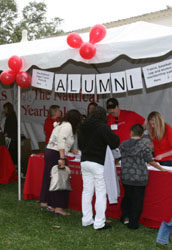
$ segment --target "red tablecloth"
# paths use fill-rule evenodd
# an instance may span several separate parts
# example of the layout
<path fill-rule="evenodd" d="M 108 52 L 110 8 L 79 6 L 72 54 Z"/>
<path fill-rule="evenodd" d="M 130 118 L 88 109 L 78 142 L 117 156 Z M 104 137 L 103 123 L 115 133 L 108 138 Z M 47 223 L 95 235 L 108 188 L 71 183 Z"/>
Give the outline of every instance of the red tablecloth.
<path fill-rule="evenodd" d="M 17 176 L 16 169 L 12 161 L 12 159 L 7 147 L 5 146 L 0 146 L 0 184 L 7 184 L 13 181 L 15 181 L 17 180 Z"/>
<path fill-rule="evenodd" d="M 171 219 L 172 215 L 172 173 L 162 172 L 149 170 L 149 182 L 146 190 L 143 211 L 140 219 L 140 223 L 148 227 L 158 228 L 163 220 L 168 221 Z M 39 200 L 43 174 L 44 164 L 44 159 L 43 154 L 37 154 L 29 157 L 28 167 L 24 187 L 23 194 L 23 198 L 27 200 L 31 199 L 35 199 Z M 71 169 L 72 173 L 71 184 L 72 188 L 72 192 L 70 192 L 69 204 L 69 208 L 76 210 L 81 210 L 81 202 L 82 184 L 82 180 L 80 168 L 80 162 L 75 162 L 69 161 L 69 165 Z M 123 196 L 123 188 L 120 184 L 121 188 L 121 196 L 118 200 L 118 204 L 112 205 L 107 204 L 107 210 L 106 214 L 108 218 L 109 217 L 119 219 L 121 214 L 120 206 L 121 200 Z M 118 174 L 120 174 L 120 168 L 118 168 Z"/>

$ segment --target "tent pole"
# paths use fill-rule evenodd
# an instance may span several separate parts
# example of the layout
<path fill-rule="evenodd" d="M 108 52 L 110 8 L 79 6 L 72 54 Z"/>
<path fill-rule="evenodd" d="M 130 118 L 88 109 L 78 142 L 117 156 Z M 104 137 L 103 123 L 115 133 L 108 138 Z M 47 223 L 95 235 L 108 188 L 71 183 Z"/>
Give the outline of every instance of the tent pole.
<path fill-rule="evenodd" d="M 18 108 L 17 106 L 18 110 L 18 200 L 21 200 L 21 89 L 18 85 Z M 29 41 L 27 39 L 27 30 L 23 30 L 22 33 L 22 37 L 21 42 L 25 42 Z"/>
<path fill-rule="evenodd" d="M 18 200 L 21 200 L 21 108 L 20 110 L 21 102 L 21 89 L 18 85 L 18 110 L 17 114 L 18 112 Z"/>

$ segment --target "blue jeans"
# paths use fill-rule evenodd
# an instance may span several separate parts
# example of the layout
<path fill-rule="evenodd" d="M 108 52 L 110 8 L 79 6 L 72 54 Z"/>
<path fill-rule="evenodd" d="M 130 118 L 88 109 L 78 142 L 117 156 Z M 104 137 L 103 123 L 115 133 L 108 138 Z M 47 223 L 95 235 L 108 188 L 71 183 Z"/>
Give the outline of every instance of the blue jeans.
<path fill-rule="evenodd" d="M 168 223 L 164 222 L 164 221 L 162 222 L 160 227 L 158 233 L 156 240 L 157 243 L 164 245 L 168 245 L 169 243 L 169 237 L 172 241 L 172 218 L 171 221 Z"/>

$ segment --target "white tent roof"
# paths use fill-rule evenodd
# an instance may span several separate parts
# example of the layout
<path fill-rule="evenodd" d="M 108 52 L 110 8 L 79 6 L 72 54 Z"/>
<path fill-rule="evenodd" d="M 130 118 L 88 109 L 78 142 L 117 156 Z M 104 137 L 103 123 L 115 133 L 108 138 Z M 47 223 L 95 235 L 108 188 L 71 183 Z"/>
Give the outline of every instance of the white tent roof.
<path fill-rule="evenodd" d="M 22 57 L 24 64 L 22 70 L 26 71 L 33 65 L 35 65 L 42 69 L 55 68 L 60 66 L 70 59 L 91 64 L 96 63 L 103 63 L 111 61 L 121 55 L 126 55 L 134 59 L 156 57 L 166 54 L 172 50 L 172 28 L 170 27 L 154 24 L 143 22 L 138 22 L 110 29 L 107 29 L 106 37 L 98 44 L 96 44 L 97 51 L 95 57 L 89 60 L 83 59 L 80 55 L 78 49 L 73 49 L 69 47 L 66 41 L 67 36 L 61 36 L 53 38 L 42 39 L 33 41 L 3 45 L 0 46 L 0 70 L 8 70 L 8 60 L 11 56 L 16 55 Z M 89 41 L 89 33 L 80 34 L 84 42 Z"/>

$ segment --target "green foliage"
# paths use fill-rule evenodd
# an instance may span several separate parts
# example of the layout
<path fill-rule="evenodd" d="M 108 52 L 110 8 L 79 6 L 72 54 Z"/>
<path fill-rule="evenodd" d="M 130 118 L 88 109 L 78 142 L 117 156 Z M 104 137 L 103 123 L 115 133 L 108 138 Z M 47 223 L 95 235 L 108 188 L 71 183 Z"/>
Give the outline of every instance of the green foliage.
<path fill-rule="evenodd" d="M 81 212 L 71 210 L 71 216 L 67 217 L 63 216 L 57 216 L 52 213 L 45 211 L 39 211 L 39 202 L 33 201 L 17 200 L 17 182 L 5 185 L 0 185 L 0 249 L 3 250 L 146 250 L 159 250 L 156 246 L 155 241 L 157 234 L 157 230 L 142 226 L 137 230 L 130 230 L 125 226 L 118 221 L 120 220 L 112 220 L 112 229 L 108 230 L 97 231 L 92 228 L 92 226 L 86 227 L 81 227 Z M 59 229 L 54 226 L 60 226 L 60 229 Z M 171 242 L 168 248 L 171 249 Z"/>
<path fill-rule="evenodd" d="M 14 0 L 0 0 L 0 44 L 8 43 L 12 43 L 13 42 L 11 38 L 11 37 L 13 34 L 15 27 L 15 21 L 17 18 L 17 8 L 16 4 Z"/>
<path fill-rule="evenodd" d="M 47 9 L 46 4 L 42 2 L 36 3 L 38 2 L 31 2 L 24 8 L 22 12 L 22 16 L 21 20 L 17 20 L 17 11 L 16 4 L 14 0 L 0 0 L 1 5 L 0 6 L 0 18 L 1 16 L 0 25 L 0 44 L 9 43 L 20 42 L 22 35 L 22 30 L 25 29 L 28 31 L 28 39 L 31 40 L 49 37 L 56 35 L 63 32 L 63 31 L 58 28 L 63 20 L 58 17 L 52 18 L 49 22 L 46 17 Z"/>

